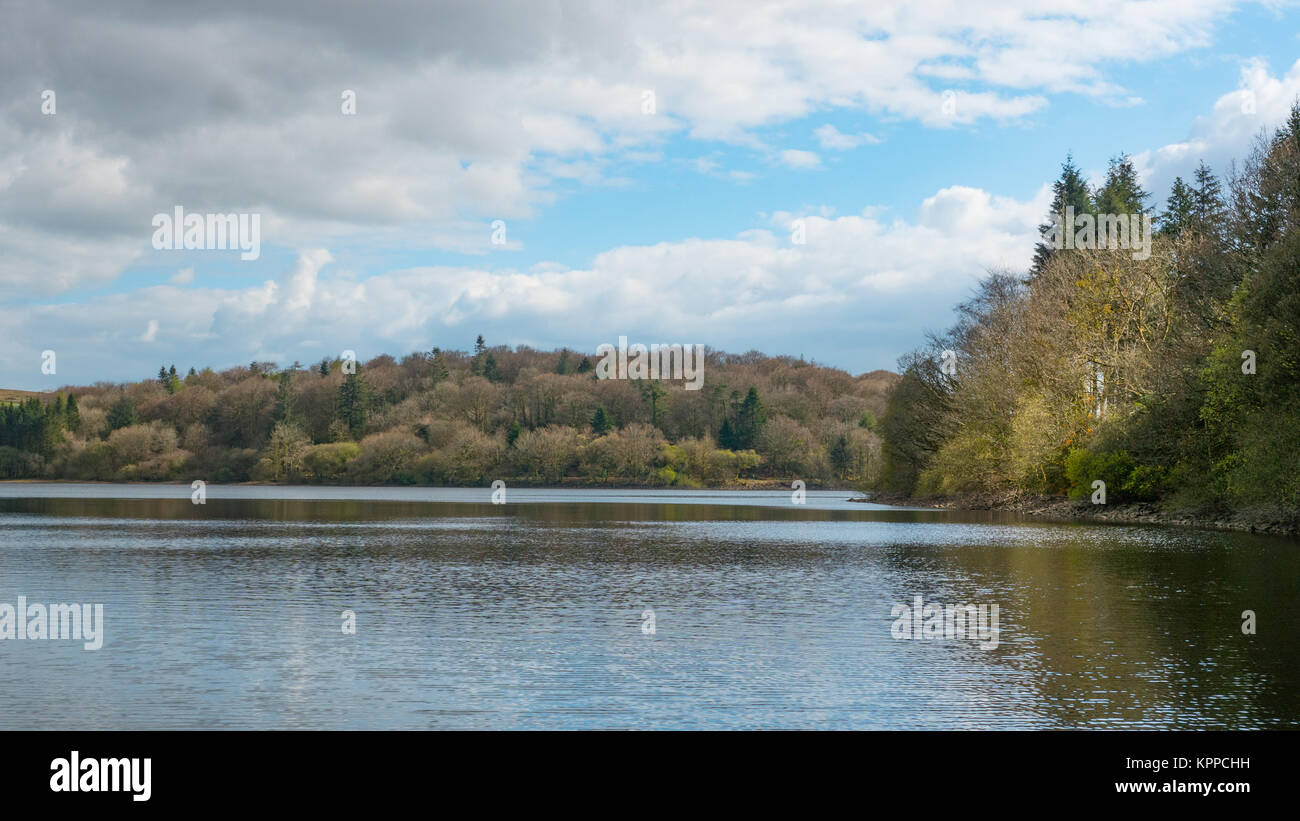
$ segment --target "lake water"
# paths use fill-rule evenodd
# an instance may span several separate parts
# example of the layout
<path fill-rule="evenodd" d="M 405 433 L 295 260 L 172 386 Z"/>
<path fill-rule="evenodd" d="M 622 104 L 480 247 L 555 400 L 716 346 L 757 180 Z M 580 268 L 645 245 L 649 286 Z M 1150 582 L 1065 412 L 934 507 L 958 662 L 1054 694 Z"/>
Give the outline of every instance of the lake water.
<path fill-rule="evenodd" d="M 189 486 L 0 483 L 0 603 L 103 603 L 104 647 L 87 652 L 80 641 L 0 640 L 0 729 L 287 728 L 860 728 L 875 729 L 1032 728 L 1255 728 L 1300 726 L 1300 644 L 1297 640 L 1300 541 L 1178 528 L 1029 522 L 1002 514 L 915 510 L 849 503 L 849 492 L 810 492 L 801 506 L 786 492 L 535 490 L 509 488 L 506 505 L 491 505 L 489 489 L 208 486 L 206 505 L 191 504 Z M 898 639 L 895 612 L 919 596 L 926 602 L 998 606 L 997 647 L 968 638 Z M 1257 633 L 1242 634 L 1245 610 L 1254 610 Z M 355 634 L 342 631 L 344 610 L 355 612 Z"/>

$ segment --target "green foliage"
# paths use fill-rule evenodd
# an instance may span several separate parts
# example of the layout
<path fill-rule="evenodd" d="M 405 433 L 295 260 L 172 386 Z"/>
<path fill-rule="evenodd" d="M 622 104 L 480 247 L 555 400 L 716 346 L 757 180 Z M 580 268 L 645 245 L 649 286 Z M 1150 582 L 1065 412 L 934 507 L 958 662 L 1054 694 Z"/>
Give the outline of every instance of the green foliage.
<path fill-rule="evenodd" d="M 768 420 L 765 407 L 755 387 L 750 387 L 736 414 L 732 427 L 732 433 L 730 447 L 734 449 L 753 449 L 758 443 Z"/>
<path fill-rule="evenodd" d="M 678 484 L 679 478 L 677 473 L 670 467 L 664 466 L 656 470 L 655 477 L 658 483 L 663 485 L 670 486 Z"/>
<path fill-rule="evenodd" d="M 336 418 L 342 424 L 353 439 L 359 439 L 366 425 L 368 396 L 366 385 L 360 373 L 352 373 L 345 376 L 339 387 Z"/>
<path fill-rule="evenodd" d="M 1101 187 L 1094 193 L 1093 212 L 1097 214 L 1136 214 L 1144 212 L 1149 195 L 1141 186 L 1134 164 L 1128 155 L 1123 154 L 1111 159 L 1106 178 Z"/>
<path fill-rule="evenodd" d="M 19 403 L 0 406 L 0 446 L 10 447 L 42 456 L 49 456 L 63 440 L 66 418 L 66 407 L 59 401 L 43 404 L 40 398 L 32 396 Z"/>
<path fill-rule="evenodd" d="M 40 457 L 33 453 L 26 452 L 7 445 L 0 445 L 0 479 L 11 479 L 34 478 L 39 476 L 41 465 Z"/>
<path fill-rule="evenodd" d="M 278 378 L 278 387 L 275 399 L 275 405 L 273 413 L 273 419 L 278 422 L 288 422 L 292 423 L 296 421 L 294 409 L 294 396 L 292 386 L 292 371 L 283 371 Z"/>
<path fill-rule="evenodd" d="M 434 387 L 448 379 L 451 375 L 445 358 L 441 349 L 435 346 L 430 353 L 430 375 L 431 381 Z"/>
<path fill-rule="evenodd" d="M 1300 275 L 1300 101 L 1283 127 L 1256 147 L 1235 173 L 1228 191 L 1202 162 L 1192 182 L 1174 180 L 1149 257 L 1137 260 L 1125 250 L 1075 248 L 1070 254 L 1040 247 L 1030 277 L 1023 280 L 995 275 L 982 283 L 975 299 L 959 307 L 955 327 L 906 359 L 883 416 L 879 488 L 913 495 L 1029 491 L 1089 498 L 1096 480 L 1106 482 L 1107 503 L 1155 501 L 1217 513 L 1262 507 L 1288 516 L 1300 507 Z M 1113 159 L 1103 184 L 1091 194 L 1069 158 L 1055 187 L 1052 211 L 1140 213 L 1149 199 L 1128 156 Z M 934 362 L 945 348 L 955 353 L 956 371 L 938 375 Z M 842 467 L 842 442 L 830 441 L 831 462 Z"/>
<path fill-rule="evenodd" d="M 336 482 L 344 476 L 349 462 L 361 454 L 361 446 L 354 442 L 336 442 L 310 446 L 302 452 L 302 465 L 307 477 L 318 482 Z"/>
<path fill-rule="evenodd" d="M 302 479 L 306 471 L 304 457 L 311 443 L 308 437 L 297 425 L 290 421 L 281 421 L 275 426 L 263 456 L 255 470 L 255 478 L 272 481 L 297 481 Z"/>
<path fill-rule="evenodd" d="M 1094 453 L 1082 447 L 1071 451 L 1065 462 L 1065 474 L 1069 484 L 1069 494 L 1071 498 L 1082 499 L 1091 497 L 1093 490 L 1093 482 L 1099 480 L 1105 482 L 1107 503 L 1146 500 L 1154 499 L 1160 493 L 1162 472 L 1159 468 L 1148 466 L 1139 466 L 1129 453 L 1122 451 L 1103 453 Z"/>
<path fill-rule="evenodd" d="M 1089 213 L 1092 208 L 1092 196 L 1087 183 L 1079 169 L 1073 163 L 1072 156 L 1067 155 L 1060 176 L 1053 186 L 1053 200 L 1049 209 L 1048 221 L 1039 226 L 1040 233 L 1048 232 L 1052 224 L 1051 220 L 1054 216 L 1063 222 L 1068 208 L 1072 206 L 1075 214 Z M 1032 271 L 1038 273 L 1055 252 L 1055 250 L 1040 242 L 1036 247 Z"/>
<path fill-rule="evenodd" d="M 69 394 L 64 410 L 65 414 L 65 426 L 68 431 L 75 432 L 80 428 L 81 419 L 76 396 L 75 394 Z"/>
<path fill-rule="evenodd" d="M 659 381 L 651 380 L 642 380 L 637 383 L 643 400 L 649 408 L 651 425 L 657 425 L 659 401 L 666 393 Z"/>
<path fill-rule="evenodd" d="M 250 480 L 259 460 L 259 452 L 252 448 L 234 448 L 220 453 L 219 459 L 215 463 L 212 472 L 214 481 L 221 483 L 245 482 Z"/>
<path fill-rule="evenodd" d="M 111 431 L 139 423 L 139 418 L 134 401 L 124 394 L 110 408 L 107 415 L 107 424 Z"/>
<path fill-rule="evenodd" d="M 496 358 L 491 353 L 487 353 L 483 360 L 480 374 L 490 382 L 497 382 L 501 381 L 502 377 Z"/>
<path fill-rule="evenodd" d="M 911 494 L 918 490 L 917 484 L 923 471 L 929 466 L 944 439 L 944 417 L 948 407 L 950 389 L 943 380 L 933 360 L 919 355 L 905 357 L 902 377 L 891 392 L 880 425 L 882 440 L 882 467 L 879 486 L 884 491 Z"/>
<path fill-rule="evenodd" d="M 1195 207 L 1195 197 L 1193 189 L 1185 184 L 1181 177 L 1176 177 L 1171 188 L 1171 192 L 1166 205 L 1165 211 L 1160 215 L 1161 233 L 1169 238 L 1177 238 L 1191 224 Z"/>
<path fill-rule="evenodd" d="M 614 427 L 612 418 L 603 406 L 599 406 L 594 413 L 592 418 L 591 425 L 592 431 L 596 436 L 601 436 L 608 432 Z"/>

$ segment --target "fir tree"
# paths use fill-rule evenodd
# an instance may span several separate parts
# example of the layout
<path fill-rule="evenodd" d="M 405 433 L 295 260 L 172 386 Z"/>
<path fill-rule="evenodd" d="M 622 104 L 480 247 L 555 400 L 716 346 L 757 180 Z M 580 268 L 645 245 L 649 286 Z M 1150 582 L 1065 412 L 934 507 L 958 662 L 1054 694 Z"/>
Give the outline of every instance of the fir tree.
<path fill-rule="evenodd" d="M 293 423 L 295 419 L 293 404 L 292 379 L 292 372 L 286 370 L 280 374 L 273 412 L 273 419 L 277 422 L 284 422 Z"/>
<path fill-rule="evenodd" d="M 1150 196 L 1141 186 L 1136 170 L 1130 157 L 1125 153 L 1111 159 L 1106 179 L 1094 196 L 1094 214 L 1141 214 L 1147 210 L 1146 201 Z"/>
<path fill-rule="evenodd" d="M 1202 160 L 1195 173 L 1195 184 L 1191 191 L 1192 199 L 1191 220 L 1196 229 L 1203 234 L 1218 238 L 1225 236 L 1225 210 L 1220 183 L 1207 165 Z"/>
<path fill-rule="evenodd" d="M 847 477 L 851 464 L 851 451 L 847 437 L 841 434 L 837 439 L 830 450 L 829 457 L 834 471 L 841 477 Z"/>
<path fill-rule="evenodd" d="M 446 364 L 445 358 L 440 348 L 434 347 L 431 352 L 430 363 L 430 378 L 434 386 L 449 378 L 449 370 Z"/>
<path fill-rule="evenodd" d="M 110 431 L 115 430 L 137 424 L 139 420 L 135 404 L 124 392 L 120 397 L 109 409 L 106 418 Z"/>
<path fill-rule="evenodd" d="M 591 423 L 592 430 L 598 436 L 603 435 L 611 430 L 613 426 L 613 421 L 604 406 L 598 406 L 593 416 Z"/>
<path fill-rule="evenodd" d="M 718 443 L 720 448 L 728 450 L 735 450 L 740 449 L 730 419 L 724 419 L 718 435 Z"/>
<path fill-rule="evenodd" d="M 481 376 L 484 375 L 485 362 L 484 361 L 487 350 L 483 336 L 479 335 L 476 340 L 474 350 L 474 355 L 471 364 L 471 373 Z"/>
<path fill-rule="evenodd" d="M 69 394 L 64 410 L 65 416 L 65 426 L 68 431 L 76 432 L 79 428 L 81 419 L 77 401 L 75 394 Z"/>
<path fill-rule="evenodd" d="M 1194 190 L 1185 184 L 1181 177 L 1176 177 L 1171 188 L 1171 192 L 1167 202 L 1165 210 L 1161 216 L 1161 223 L 1160 234 L 1172 238 L 1177 238 L 1188 226 L 1193 217 L 1194 207 Z"/>
<path fill-rule="evenodd" d="M 756 388 L 750 387 L 737 415 L 735 429 L 735 437 L 738 449 L 745 449 L 754 448 L 758 442 L 767 420 L 766 410 L 757 392 Z"/>
<path fill-rule="evenodd" d="M 651 426 L 657 426 L 658 401 L 665 395 L 665 391 L 661 384 L 657 381 L 649 380 L 643 380 L 638 386 L 641 392 L 643 400 L 649 405 L 651 416 Z"/>
<path fill-rule="evenodd" d="M 1063 226 L 1063 230 L 1072 231 L 1074 226 L 1065 225 L 1066 209 L 1072 206 L 1076 215 L 1091 212 L 1092 197 L 1087 183 L 1077 167 L 1073 164 L 1072 155 L 1067 154 L 1060 176 L 1053 186 L 1053 198 L 1047 221 L 1039 227 L 1040 234 L 1046 234 L 1053 229 L 1054 220 Z M 1031 276 L 1037 274 L 1057 250 L 1040 241 L 1036 246 Z"/>
<path fill-rule="evenodd" d="M 345 427 L 353 439 L 357 439 L 364 430 L 367 412 L 367 392 L 363 378 L 359 373 L 347 374 L 339 387 L 336 416 L 338 421 Z"/>

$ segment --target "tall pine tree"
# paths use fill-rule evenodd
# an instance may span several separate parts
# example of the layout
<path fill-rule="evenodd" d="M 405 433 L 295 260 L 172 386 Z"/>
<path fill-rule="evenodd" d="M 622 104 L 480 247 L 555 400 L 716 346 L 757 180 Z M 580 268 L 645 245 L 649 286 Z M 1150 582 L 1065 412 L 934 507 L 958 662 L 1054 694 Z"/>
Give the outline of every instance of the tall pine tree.
<path fill-rule="evenodd" d="M 767 420 L 766 410 L 755 388 L 751 386 L 737 413 L 736 422 L 733 428 L 735 445 L 736 449 L 745 449 L 754 448 L 758 443 Z"/>
<path fill-rule="evenodd" d="M 336 418 L 345 425 L 354 440 L 360 437 L 364 430 L 367 412 L 367 393 L 363 378 L 359 373 L 347 374 L 339 387 Z"/>
<path fill-rule="evenodd" d="M 1094 194 L 1094 214 L 1140 214 L 1146 212 L 1149 195 L 1142 187 L 1131 158 L 1125 153 L 1111 159 L 1106 178 L 1102 186 Z"/>
<path fill-rule="evenodd" d="M 1046 222 L 1038 227 L 1041 234 L 1046 234 L 1053 228 L 1053 219 L 1064 225 L 1067 207 L 1072 206 L 1076 215 L 1090 212 L 1092 208 L 1092 196 L 1087 183 L 1079 170 L 1074 164 L 1071 154 L 1067 154 L 1066 159 L 1062 165 L 1061 175 L 1053 185 L 1053 198 Z M 1042 242 L 1036 244 L 1031 276 L 1036 276 L 1057 250 Z M 1073 230 L 1073 226 L 1065 226 L 1065 230 Z"/>
<path fill-rule="evenodd" d="M 446 363 L 445 357 L 439 347 L 434 347 L 431 352 L 430 363 L 430 377 L 433 385 L 435 386 L 449 378 L 449 369 Z"/>
<path fill-rule="evenodd" d="M 1177 238 L 1188 226 L 1192 220 L 1195 206 L 1194 191 L 1191 187 L 1185 184 L 1181 177 L 1176 177 L 1172 185 L 1170 195 L 1167 201 L 1165 209 L 1160 218 L 1161 222 L 1160 234 L 1170 238 Z"/>

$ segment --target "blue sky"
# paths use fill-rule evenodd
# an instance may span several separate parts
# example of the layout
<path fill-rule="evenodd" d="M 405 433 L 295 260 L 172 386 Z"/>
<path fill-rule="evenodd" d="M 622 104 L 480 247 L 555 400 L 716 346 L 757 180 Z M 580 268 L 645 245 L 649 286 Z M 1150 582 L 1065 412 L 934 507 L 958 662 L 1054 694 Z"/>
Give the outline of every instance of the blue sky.
<path fill-rule="evenodd" d="M 950 321 L 952 308 L 989 269 L 1022 270 L 1028 262 L 1050 184 L 1068 150 L 1088 175 L 1102 175 L 1111 155 L 1131 153 L 1156 203 L 1203 158 L 1219 171 L 1248 150 L 1251 136 L 1278 123 L 1300 91 L 1300 16 L 1292 4 L 1107 1 L 1046 16 L 1032 3 L 961 4 L 935 1 L 902 5 L 807 3 L 627 4 L 619 14 L 588 4 L 380 4 L 371 8 L 266 12 L 250 1 L 192 18 L 146 2 L 110 14 L 91 2 L 69 16 L 18 5 L 0 51 L 0 325 L 10 343 L 0 353 L 0 386 L 31 389 L 150 377 L 161 363 L 217 368 L 259 360 L 312 362 L 351 348 L 362 358 L 438 346 L 466 349 L 480 332 L 490 343 L 590 350 L 618 338 L 803 356 L 856 373 L 884 367 Z M 262 220 L 261 256 L 245 262 L 233 250 L 155 251 L 151 218 L 178 205 L 193 213 L 257 213 Z M 491 245 L 492 221 L 505 221 L 507 245 Z M 356 114 L 340 111 L 341 90 L 356 91 Z M 57 374 L 40 372 L 44 350 L 57 352 Z M 807 244 L 792 243 L 793 220 L 804 219 Z M 56 92 L 56 111 L 40 109 L 46 89 Z"/>

